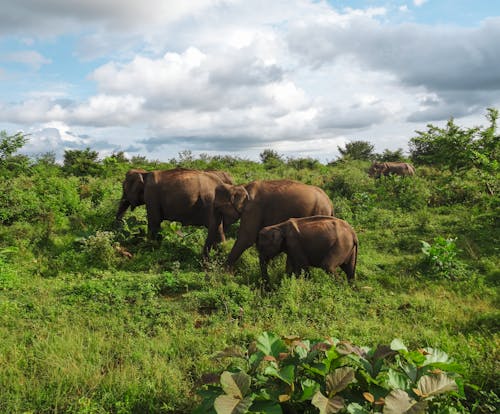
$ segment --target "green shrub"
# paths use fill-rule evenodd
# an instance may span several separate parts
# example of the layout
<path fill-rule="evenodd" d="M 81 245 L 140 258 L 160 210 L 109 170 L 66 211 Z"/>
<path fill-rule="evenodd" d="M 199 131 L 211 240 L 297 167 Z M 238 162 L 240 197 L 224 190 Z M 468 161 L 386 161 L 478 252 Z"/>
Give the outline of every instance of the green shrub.
<path fill-rule="evenodd" d="M 118 244 L 114 240 L 114 233 L 107 231 L 98 231 L 93 235 L 91 235 L 81 240 L 82 248 L 88 264 L 94 267 L 107 269 L 114 266 L 118 260 L 117 250 Z"/>
<path fill-rule="evenodd" d="M 406 412 L 421 413 L 466 412 L 461 402 L 465 397 L 462 374 L 464 369 L 444 352 L 437 349 L 427 348 L 409 351 L 401 340 L 395 339 L 390 346 L 382 345 L 372 348 L 354 346 L 351 342 L 332 339 L 324 341 L 306 340 L 296 336 L 280 337 L 272 333 L 264 332 L 245 350 L 233 346 L 215 354 L 217 358 L 232 358 L 232 364 L 220 375 L 207 376 L 207 384 L 213 384 L 198 391 L 204 400 L 194 412 L 219 414 L 263 412 L 267 413 L 298 412 L 327 414 L 341 412 L 368 414 L 382 411 L 389 414 Z"/>
<path fill-rule="evenodd" d="M 380 203 L 385 206 L 395 208 L 400 208 L 407 211 L 416 211 L 428 205 L 430 199 L 431 193 L 426 182 L 418 177 L 403 177 L 395 175 L 389 175 L 376 180 L 376 189 L 377 197 Z"/>
<path fill-rule="evenodd" d="M 457 257 L 459 252 L 455 242 L 456 238 L 450 238 L 446 239 L 440 236 L 439 236 L 434 239 L 434 243 L 430 244 L 425 241 L 421 241 L 422 245 L 422 252 L 426 258 L 425 261 L 432 274 L 445 277 L 451 279 L 457 278 L 463 275 L 464 271 L 464 266 Z"/>

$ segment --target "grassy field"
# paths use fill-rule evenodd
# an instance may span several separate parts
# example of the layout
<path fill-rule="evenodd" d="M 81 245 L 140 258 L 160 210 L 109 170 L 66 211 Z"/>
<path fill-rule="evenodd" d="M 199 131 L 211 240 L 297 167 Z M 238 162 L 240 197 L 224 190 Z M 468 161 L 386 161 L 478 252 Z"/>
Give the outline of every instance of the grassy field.
<path fill-rule="evenodd" d="M 290 178 L 323 187 L 333 200 L 337 216 L 346 219 L 358 232 L 360 247 L 355 287 L 348 286 L 340 269 L 335 279 L 315 268 L 309 278 L 285 276 L 285 257 L 278 257 L 269 268 L 274 289 L 262 295 L 257 254 L 253 248 L 244 253 L 232 275 L 221 266 L 235 239 L 237 225 L 233 226 L 227 242 L 213 253 L 208 263 L 201 262 L 201 251 L 207 230 L 163 222 L 161 246 L 149 242 L 145 236 L 146 224 L 144 207 L 128 213 L 122 229 L 112 225 L 125 171 L 133 166 L 152 168 L 172 168 L 175 164 L 115 162 L 103 163 L 97 174 L 77 176 L 66 174 L 59 165 L 37 162 L 25 173 L 10 177 L 0 185 L 0 377 L 0 413 L 188 413 L 200 402 L 196 392 L 203 374 L 222 371 L 229 361 L 212 359 L 215 352 L 230 346 L 245 347 L 264 331 L 310 338 L 336 337 L 361 345 L 387 344 L 397 337 L 413 348 L 428 346 L 440 348 L 464 365 L 466 381 L 478 387 L 467 387 L 468 407 L 472 412 L 490 412 L 498 401 L 499 367 L 499 197 L 490 195 L 478 182 L 474 170 L 458 178 L 447 172 L 429 167 L 418 168 L 416 178 L 387 177 L 376 180 L 367 177 L 368 162 L 352 161 L 327 166 L 316 163 L 304 165 L 283 162 L 268 164 L 221 157 L 212 159 L 182 160 L 185 167 L 225 169 L 241 184 L 255 179 Z M 451 254 L 440 252 L 445 261 L 439 266 L 422 253 L 422 241 L 438 246 L 439 238 Z"/>

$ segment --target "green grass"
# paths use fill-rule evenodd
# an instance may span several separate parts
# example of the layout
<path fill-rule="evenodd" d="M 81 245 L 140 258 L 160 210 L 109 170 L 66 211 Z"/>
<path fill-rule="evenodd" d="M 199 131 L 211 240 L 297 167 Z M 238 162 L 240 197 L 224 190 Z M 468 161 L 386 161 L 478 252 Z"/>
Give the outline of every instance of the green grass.
<path fill-rule="evenodd" d="M 366 165 L 358 162 L 315 170 L 265 169 L 259 164 L 241 161 L 228 169 L 239 183 L 249 179 L 287 176 L 324 186 L 358 233 L 361 242 L 355 287 L 351 289 L 340 269 L 336 278 L 314 268 L 308 278 L 284 275 L 285 257 L 278 257 L 269 265 L 273 290 L 262 295 L 256 249 L 248 249 L 237 264 L 235 274 L 228 274 L 221 266 L 235 239 L 230 239 L 204 264 L 200 259 L 205 229 L 181 228 L 185 236 L 181 238 L 164 223 L 162 246 L 153 245 L 144 239 L 144 208 L 128 214 L 128 232 L 113 229 L 112 220 L 120 192 L 120 175 L 90 180 L 85 196 L 72 211 L 52 210 L 49 205 L 36 205 L 37 200 L 19 195 L 19 199 L 33 204 L 25 208 L 36 218 L 17 219 L 0 227 L 0 413 L 188 413 L 199 401 L 196 394 L 202 374 L 224 370 L 226 362 L 212 358 L 213 353 L 233 345 L 247 346 L 258 334 L 268 330 L 281 335 L 294 334 L 310 338 L 337 337 L 362 345 L 388 344 L 396 336 L 412 347 L 430 346 L 442 349 L 466 366 L 466 379 L 486 393 L 496 390 L 499 379 L 498 228 L 493 220 L 478 221 L 475 207 L 466 203 L 447 206 L 435 205 L 415 209 L 402 207 L 399 199 L 387 199 L 392 183 L 376 183 L 363 175 Z M 430 242 L 437 236 L 457 237 L 462 274 L 450 279 L 431 274 L 421 251 L 421 239 Z M 72 186 L 80 185 L 74 178 L 55 177 L 51 180 L 64 186 L 73 201 Z M 485 195 L 482 214 L 490 217 L 496 209 Z M 476 398 L 484 405 L 487 397 L 468 389 L 471 405 Z M 134 255 L 129 259 L 115 252 L 115 242 Z M 98 235 L 98 231 L 112 231 L 111 239 Z M 421 191 L 425 177 L 410 191 Z M 16 211 L 17 217 L 22 217 L 22 205 Z M 331 177 L 342 177 L 333 186 Z M 92 247 L 81 240 L 93 240 Z"/>

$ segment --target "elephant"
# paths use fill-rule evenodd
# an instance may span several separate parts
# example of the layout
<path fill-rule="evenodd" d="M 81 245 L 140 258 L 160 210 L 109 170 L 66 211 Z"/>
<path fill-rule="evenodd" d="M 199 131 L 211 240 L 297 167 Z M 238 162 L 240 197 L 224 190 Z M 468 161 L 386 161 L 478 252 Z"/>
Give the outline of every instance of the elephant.
<path fill-rule="evenodd" d="M 368 172 L 369 176 L 372 177 L 378 178 L 382 175 L 386 176 L 390 174 L 394 174 L 402 176 L 411 176 L 415 175 L 415 168 L 411 164 L 403 162 L 387 162 L 379 163 L 375 162 L 377 163 L 373 163 Z"/>
<path fill-rule="evenodd" d="M 270 260 L 282 252 L 286 253 L 287 257 L 286 269 L 288 274 L 294 273 L 299 275 L 302 269 L 307 271 L 309 267 L 319 267 L 332 274 L 338 266 L 345 272 L 349 283 L 354 282 L 358 250 L 358 238 L 352 227 L 344 220 L 329 216 L 316 215 L 311 217 L 297 218 L 291 218 L 279 224 L 265 227 L 259 231 L 257 246 L 262 276 L 265 286 L 269 286 L 269 276 L 267 270 L 267 265 Z"/>
<path fill-rule="evenodd" d="M 145 204 L 147 213 L 149 237 L 157 238 L 162 220 L 178 221 L 184 225 L 192 225 L 209 227 L 214 218 L 214 200 L 216 186 L 223 184 L 233 184 L 232 178 L 226 172 L 213 170 L 203 171 L 180 168 L 176 169 L 150 172 L 140 169 L 132 169 L 127 172 L 123 185 L 123 194 L 116 215 L 117 222 L 122 219 L 128 207 L 133 210 L 138 206 Z M 216 242 L 225 240 L 222 222 L 215 228 L 216 232 L 206 239 L 203 251 L 205 258 Z"/>
<path fill-rule="evenodd" d="M 234 222 L 241 218 L 236 241 L 226 261 L 226 267 L 232 269 L 236 261 L 246 249 L 252 246 L 257 240 L 258 233 L 263 227 L 279 223 L 293 217 L 303 217 L 317 215 L 324 215 L 333 216 L 334 212 L 332 203 L 324 191 L 318 187 L 291 180 L 257 180 L 244 185 L 237 185 L 221 184 L 215 189 L 214 209 L 215 219 L 209 229 L 209 235 L 213 238 L 218 225 L 222 222 Z"/>

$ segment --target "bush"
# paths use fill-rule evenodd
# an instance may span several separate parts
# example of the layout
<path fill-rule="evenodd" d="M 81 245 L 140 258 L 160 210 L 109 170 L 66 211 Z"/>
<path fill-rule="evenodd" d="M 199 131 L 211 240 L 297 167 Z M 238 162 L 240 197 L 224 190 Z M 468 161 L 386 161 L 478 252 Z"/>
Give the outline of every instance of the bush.
<path fill-rule="evenodd" d="M 393 175 L 389 175 L 376 180 L 376 189 L 378 200 L 387 207 L 398 207 L 407 211 L 413 211 L 421 209 L 428 205 L 431 195 L 431 193 L 426 182 L 418 177 L 404 177 Z"/>
<path fill-rule="evenodd" d="M 462 276 L 464 271 L 464 265 L 458 260 L 457 255 L 459 252 L 455 242 L 456 238 L 450 238 L 446 239 L 440 236 L 439 236 L 434 239 L 434 243 L 430 244 L 425 241 L 421 241 L 422 245 L 422 252 L 425 256 L 425 262 L 428 268 L 434 275 L 452 279 Z"/>
<path fill-rule="evenodd" d="M 83 247 L 83 251 L 86 257 L 87 262 L 90 266 L 107 269 L 113 266 L 117 263 L 118 259 L 117 251 L 118 245 L 114 240 L 114 233 L 107 231 L 97 231 L 95 234 L 81 240 Z"/>
<path fill-rule="evenodd" d="M 289 412 L 314 413 L 328 414 L 347 409 L 349 413 L 368 414 L 380 411 L 381 406 L 384 413 L 401 413 L 406 412 L 421 413 L 466 412 L 460 401 L 465 397 L 462 376 L 463 368 L 452 360 L 446 353 L 437 349 L 427 348 L 411 351 L 398 339 L 393 340 L 390 346 L 382 345 L 373 348 L 359 347 L 348 342 L 331 339 L 324 341 L 304 340 L 296 336 L 280 337 L 272 333 L 263 332 L 245 351 L 236 347 L 230 347 L 217 354 L 217 358 L 233 357 L 233 363 L 220 375 L 210 375 L 205 377 L 209 386 L 199 391 L 204 401 L 194 412 L 223 414 L 256 412 L 275 413 Z"/>

